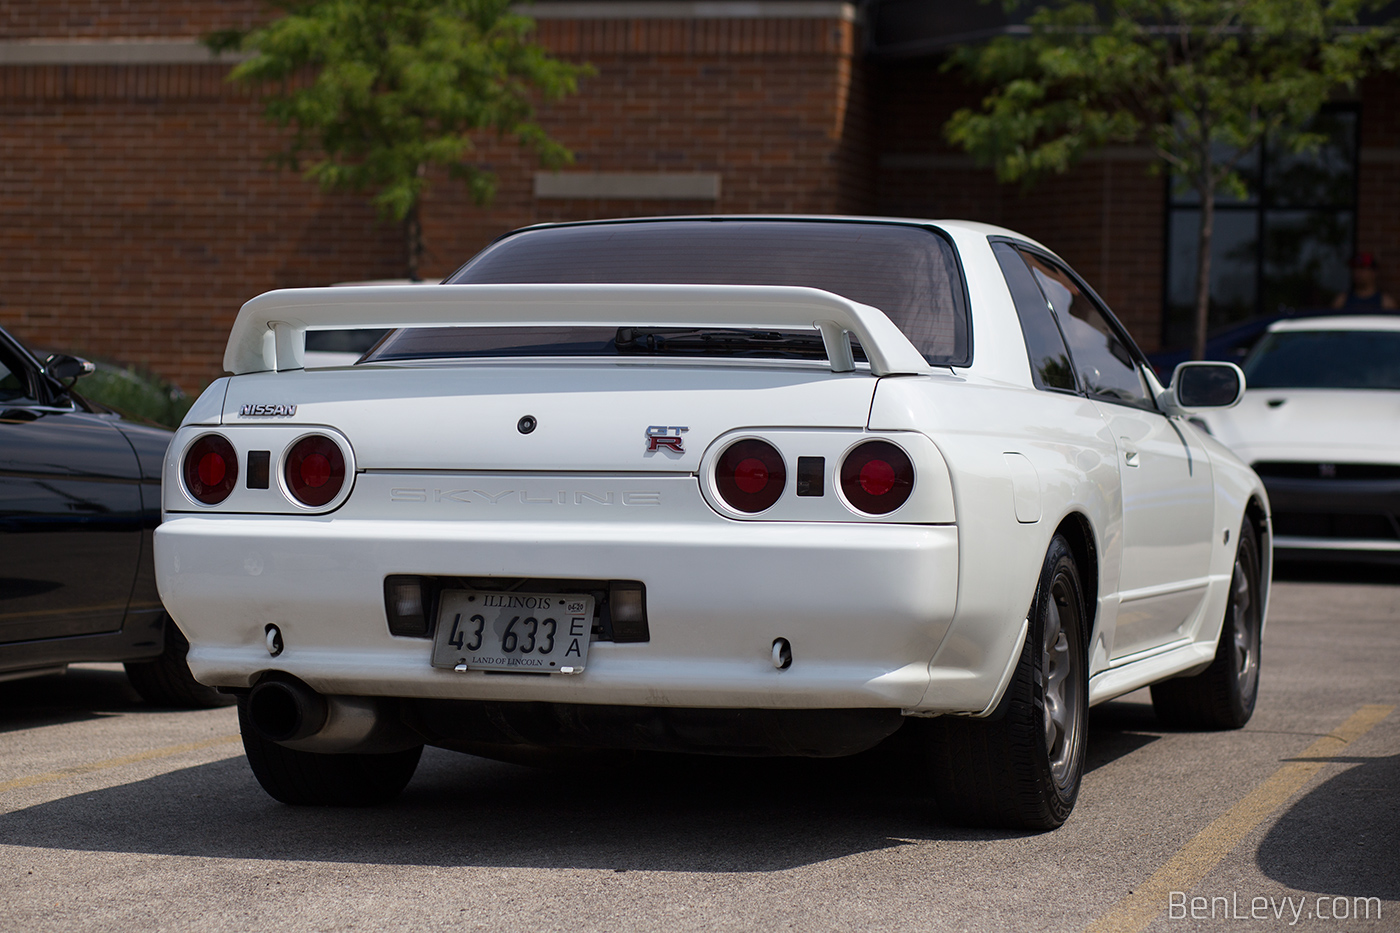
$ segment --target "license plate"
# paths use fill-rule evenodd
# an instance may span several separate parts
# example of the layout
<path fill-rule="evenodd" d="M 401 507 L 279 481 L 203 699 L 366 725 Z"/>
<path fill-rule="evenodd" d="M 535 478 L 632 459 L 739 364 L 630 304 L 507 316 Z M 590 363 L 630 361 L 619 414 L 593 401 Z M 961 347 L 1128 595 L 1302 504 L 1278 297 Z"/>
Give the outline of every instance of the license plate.
<path fill-rule="evenodd" d="M 577 674 L 585 668 L 593 617 L 593 596 L 564 593 L 508 593 L 450 589 L 442 594 L 431 665 L 460 671 L 475 670 Z"/>

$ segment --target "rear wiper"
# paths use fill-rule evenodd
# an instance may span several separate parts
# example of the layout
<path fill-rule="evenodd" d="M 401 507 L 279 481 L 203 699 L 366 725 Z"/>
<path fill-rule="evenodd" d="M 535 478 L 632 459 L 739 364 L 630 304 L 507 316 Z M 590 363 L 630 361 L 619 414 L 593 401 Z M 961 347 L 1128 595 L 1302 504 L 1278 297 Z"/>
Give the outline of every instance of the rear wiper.
<path fill-rule="evenodd" d="M 820 334 L 751 329 L 719 328 L 690 329 L 670 328 L 621 327 L 616 333 L 615 342 L 619 354 L 657 354 L 759 356 L 766 357 L 826 359 L 826 351 Z"/>

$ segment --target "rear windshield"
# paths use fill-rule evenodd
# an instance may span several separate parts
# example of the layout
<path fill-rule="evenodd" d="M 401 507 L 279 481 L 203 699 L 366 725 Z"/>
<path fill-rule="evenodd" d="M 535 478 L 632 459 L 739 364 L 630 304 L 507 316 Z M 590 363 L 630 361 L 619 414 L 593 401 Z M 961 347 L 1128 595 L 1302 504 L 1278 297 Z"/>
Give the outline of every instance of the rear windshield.
<path fill-rule="evenodd" d="M 1283 331 L 1267 334 L 1243 364 L 1248 388 L 1301 388 L 1400 389 L 1400 332 L 1337 330 L 1333 331 Z"/>
<path fill-rule="evenodd" d="M 806 286 L 822 289 L 883 310 L 931 364 L 964 365 L 970 362 L 969 329 L 962 282 L 954 250 L 945 238 L 929 229 L 912 225 L 848 222 L 684 220 L 552 227 L 515 233 L 493 244 L 447 280 L 445 284 L 717 284 Z M 555 328 L 543 333 L 511 328 L 421 328 L 394 333 L 365 359 L 399 359 L 472 355 L 606 355 L 636 353 L 639 346 L 654 346 L 658 341 L 611 329 Z M 667 352 L 738 355 L 778 357 L 824 356 L 814 330 L 812 349 L 779 332 L 754 332 L 764 336 L 702 341 L 662 332 Z"/>

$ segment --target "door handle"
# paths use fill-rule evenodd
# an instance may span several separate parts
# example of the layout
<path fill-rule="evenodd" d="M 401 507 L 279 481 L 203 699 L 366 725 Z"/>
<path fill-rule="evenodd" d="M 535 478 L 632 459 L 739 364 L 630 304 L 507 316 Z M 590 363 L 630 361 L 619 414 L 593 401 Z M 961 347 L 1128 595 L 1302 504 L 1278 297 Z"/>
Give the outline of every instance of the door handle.
<path fill-rule="evenodd" d="M 1124 461 L 1126 466 L 1135 468 L 1139 466 L 1139 453 L 1136 447 L 1126 438 L 1121 438 L 1124 457 Z"/>

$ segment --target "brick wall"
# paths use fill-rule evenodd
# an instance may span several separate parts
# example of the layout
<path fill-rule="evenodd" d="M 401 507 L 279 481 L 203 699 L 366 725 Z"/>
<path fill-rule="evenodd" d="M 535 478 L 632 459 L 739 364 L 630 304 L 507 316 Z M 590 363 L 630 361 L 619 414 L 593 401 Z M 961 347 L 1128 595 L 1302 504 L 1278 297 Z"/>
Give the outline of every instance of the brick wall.
<path fill-rule="evenodd" d="M 41 38 L 46 39 L 102 39 L 116 37 L 191 37 L 219 29 L 249 28 L 266 18 L 267 5 L 260 0 L 85 0 L 7 0 L 0 7 L 0 40 Z"/>
<path fill-rule="evenodd" d="M 224 81 L 227 65 L 0 66 L 0 322 L 31 344 L 143 365 L 193 391 L 219 375 L 227 332 L 241 302 L 267 289 L 403 275 L 399 229 L 380 224 L 362 197 L 321 194 L 311 185 L 265 161 L 278 148 L 279 132 L 261 122 L 257 100 Z M 425 277 L 445 275 L 499 233 L 538 221 L 667 213 L 852 211 L 864 209 L 871 179 L 862 134 L 865 101 L 854 26 L 838 19 L 673 20 L 540 21 L 539 38 L 556 53 L 597 67 L 579 95 L 549 107 L 541 114 L 549 131 L 578 154 L 574 171 L 718 172 L 723 180 L 718 201 L 536 199 L 531 157 L 483 135 L 480 161 L 499 175 L 499 194 L 487 209 L 474 206 L 457 185 L 438 177 L 424 211 Z M 150 3 L 12 2 L 0 15 L 0 39 L 144 36 L 183 37 L 254 22 L 260 3 Z"/>
<path fill-rule="evenodd" d="M 241 302 L 267 288 L 397 274 L 398 235 L 376 225 L 369 207 L 350 196 L 325 197 L 290 173 L 280 172 L 264 162 L 276 146 L 277 134 L 261 122 L 255 102 L 223 84 L 224 66 L 0 68 L 0 293 L 0 320 L 30 344 L 144 365 L 194 391 L 218 375 L 227 332 Z"/>

